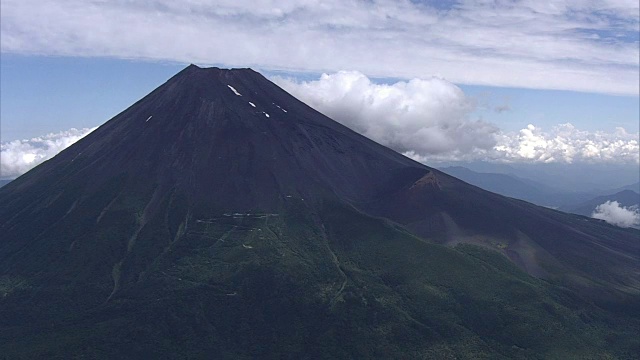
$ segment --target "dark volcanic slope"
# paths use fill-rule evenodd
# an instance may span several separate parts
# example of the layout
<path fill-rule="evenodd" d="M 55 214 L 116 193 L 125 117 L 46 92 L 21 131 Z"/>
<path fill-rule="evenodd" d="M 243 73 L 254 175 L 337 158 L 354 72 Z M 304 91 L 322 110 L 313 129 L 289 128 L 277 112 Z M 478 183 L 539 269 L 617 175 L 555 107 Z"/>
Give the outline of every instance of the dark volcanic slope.
<path fill-rule="evenodd" d="M 572 354 L 623 355 L 635 346 L 626 332 L 637 330 L 637 319 L 616 321 L 608 308 L 626 314 L 638 310 L 640 286 L 639 231 L 617 228 L 594 220 L 553 211 L 485 191 L 413 161 L 359 135 L 306 106 L 252 70 L 202 69 L 192 65 L 62 153 L 0 189 L 0 344 L 10 345 L 12 357 L 55 356 L 139 357 L 186 353 L 199 358 L 212 351 L 231 358 L 303 357 L 315 352 L 328 358 L 508 357 L 562 356 Z M 547 282 L 530 277 L 507 261 L 507 257 L 522 270 Z"/>
<path fill-rule="evenodd" d="M 174 187 L 184 192 L 193 201 L 223 205 L 224 210 L 266 209 L 275 207 L 285 194 L 314 195 L 318 192 L 327 192 L 351 199 L 368 199 L 395 175 L 396 170 L 420 165 L 355 133 L 323 116 L 289 95 L 259 74 L 249 69 L 238 70 L 201 69 L 192 65 L 59 156 L 23 177 L 13 186 L 24 189 L 55 173 L 64 174 L 65 180 L 90 183 L 92 188 L 100 187 L 102 182 L 123 175 L 131 185 L 156 186 L 163 192 Z"/>

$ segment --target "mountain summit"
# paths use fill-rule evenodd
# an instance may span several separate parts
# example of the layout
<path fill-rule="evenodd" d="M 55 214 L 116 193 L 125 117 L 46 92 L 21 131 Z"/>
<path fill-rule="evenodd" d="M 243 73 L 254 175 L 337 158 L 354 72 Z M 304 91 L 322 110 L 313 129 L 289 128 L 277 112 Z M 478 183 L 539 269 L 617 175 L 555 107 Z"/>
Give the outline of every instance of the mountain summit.
<path fill-rule="evenodd" d="M 161 357 L 228 358 L 355 358 L 506 357 L 627 356 L 639 343 L 629 335 L 638 330 L 637 310 L 640 299 L 640 246 L 637 230 L 616 228 L 596 220 L 561 213 L 490 193 L 411 160 L 356 133 L 305 105 L 253 70 L 204 68 L 191 65 L 123 112 L 53 158 L 0 189 L 0 343 L 12 358 L 93 356 L 119 358 Z"/>
<path fill-rule="evenodd" d="M 94 188 L 102 182 L 122 175 L 132 186 L 156 186 L 159 194 L 171 188 L 184 193 L 191 201 L 218 206 L 225 210 L 243 211 L 253 208 L 276 208 L 286 193 L 312 197 L 322 192 L 357 200 L 364 200 L 373 197 L 397 169 L 421 166 L 404 157 L 365 138 L 329 119 L 292 97 L 259 74 L 249 69 L 224 70 L 216 68 L 202 69 L 192 64 L 163 85 L 53 160 L 38 172 L 45 176 L 51 171 L 65 171 L 65 177 L 90 182 Z M 95 174 L 102 179 L 96 184 Z"/>

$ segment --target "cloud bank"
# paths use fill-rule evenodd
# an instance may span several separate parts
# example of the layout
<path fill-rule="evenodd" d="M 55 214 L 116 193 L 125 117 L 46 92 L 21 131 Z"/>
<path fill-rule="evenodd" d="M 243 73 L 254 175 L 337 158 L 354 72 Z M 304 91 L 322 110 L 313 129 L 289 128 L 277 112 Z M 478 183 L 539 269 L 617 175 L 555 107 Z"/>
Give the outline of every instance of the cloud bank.
<path fill-rule="evenodd" d="M 95 128 L 76 129 L 72 129 L 29 139 L 11 141 L 0 144 L 0 179 L 11 179 L 21 175 L 37 165 L 47 160 L 74 143 L 94 130 Z"/>
<path fill-rule="evenodd" d="M 418 161 L 426 163 L 442 161 L 475 161 L 543 163 L 619 163 L 636 165 L 640 163 L 639 133 L 628 133 L 621 127 L 613 132 L 593 132 L 583 131 L 568 123 L 559 125 L 547 131 L 530 124 L 518 132 L 502 132 L 493 124 L 471 119 L 470 115 L 477 107 L 475 100 L 467 97 L 459 87 L 441 78 L 415 79 L 388 84 L 376 84 L 360 72 L 341 71 L 333 74 L 323 74 L 319 80 L 299 82 L 291 79 L 277 78 L 272 79 L 280 86 L 311 106 L 337 121 L 368 137 Z"/>
<path fill-rule="evenodd" d="M 466 97 L 459 87 L 443 79 L 433 77 L 428 79 L 414 79 L 407 82 L 397 82 L 391 85 L 375 84 L 362 73 L 354 71 L 341 71 L 332 75 L 323 74 L 319 80 L 299 83 L 291 80 L 275 78 L 276 83 L 307 104 L 356 131 L 384 145 L 391 147 L 400 152 L 413 151 L 420 154 L 467 153 L 480 149 L 488 149 L 495 145 L 495 138 L 498 128 L 488 123 L 480 121 L 468 121 L 468 115 L 476 108 L 473 100 Z"/>
<path fill-rule="evenodd" d="M 621 163 L 640 164 L 640 157 L 639 134 L 628 133 L 622 128 L 617 128 L 615 132 L 609 133 L 600 131 L 596 132 L 581 131 L 570 123 L 566 123 L 557 126 L 547 132 L 530 124 L 525 129 L 521 129 L 517 134 L 509 133 L 503 134 L 499 137 L 498 144 L 494 149 L 495 153 L 491 155 L 496 159 L 503 159 L 510 162 L 535 162 L 548 163 L 553 162 L 572 163 L 577 162 L 600 163 Z"/>
<path fill-rule="evenodd" d="M 624 0 L 494 1 L 424 1 L 394 0 L 357 1 L 261 0 L 182 1 L 158 0 L 125 1 L 43 0 L 3 0 L 0 20 L 3 53 L 75 56 L 93 56 L 192 62 L 204 65 L 248 66 L 269 70 L 328 72 L 355 68 L 371 76 L 409 79 L 414 77 L 425 78 L 435 73 L 456 83 L 566 90 L 635 95 L 639 94 L 638 2 Z"/>
<path fill-rule="evenodd" d="M 640 212 L 637 206 L 626 207 L 622 206 L 616 201 L 606 201 L 606 202 L 598 206 L 592 214 L 593 218 L 604 220 L 609 223 L 621 227 L 640 227 Z"/>

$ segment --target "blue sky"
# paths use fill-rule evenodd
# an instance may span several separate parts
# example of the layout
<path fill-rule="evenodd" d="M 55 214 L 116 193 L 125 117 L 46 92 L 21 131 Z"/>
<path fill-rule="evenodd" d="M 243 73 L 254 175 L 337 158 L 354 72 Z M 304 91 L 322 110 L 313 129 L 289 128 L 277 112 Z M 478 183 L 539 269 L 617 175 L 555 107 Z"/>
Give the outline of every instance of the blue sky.
<path fill-rule="evenodd" d="M 450 1 L 446 2 L 387 0 L 345 2 L 333 0 L 318 3 L 301 0 L 221 1 L 190 0 L 179 4 L 168 0 L 114 1 L 2 0 L 1 7 L 0 108 L 3 176 L 18 174 L 55 153 L 87 131 L 69 132 L 69 128 L 92 128 L 111 118 L 190 63 L 206 66 L 251 67 L 264 73 L 291 93 L 365 135 L 421 161 L 473 160 L 500 162 L 610 162 L 638 164 L 639 90 L 639 11 L 637 1 L 617 0 L 555 1 Z"/>
<path fill-rule="evenodd" d="M 585 130 L 592 131 L 611 131 L 618 127 L 622 127 L 631 132 L 638 132 L 640 115 L 640 102 L 638 96 L 619 96 L 603 94 L 570 91 L 526 89 L 464 85 L 459 85 L 468 95 L 482 99 L 486 97 L 490 99 L 489 104 L 494 106 L 487 106 L 477 110 L 477 114 L 489 121 L 496 123 L 504 130 L 511 131 L 523 128 L 528 124 L 534 124 L 547 128 L 563 123 L 570 122 Z M 506 104 L 510 108 L 502 112 L 496 111 L 496 107 Z"/>
<path fill-rule="evenodd" d="M 185 65 L 173 63 L 146 62 L 101 58 L 54 57 L 5 54 L 0 58 L 1 76 L 1 91 L 2 141 L 7 141 L 28 138 L 72 128 L 82 128 L 98 126 L 129 106 L 182 69 Z"/>

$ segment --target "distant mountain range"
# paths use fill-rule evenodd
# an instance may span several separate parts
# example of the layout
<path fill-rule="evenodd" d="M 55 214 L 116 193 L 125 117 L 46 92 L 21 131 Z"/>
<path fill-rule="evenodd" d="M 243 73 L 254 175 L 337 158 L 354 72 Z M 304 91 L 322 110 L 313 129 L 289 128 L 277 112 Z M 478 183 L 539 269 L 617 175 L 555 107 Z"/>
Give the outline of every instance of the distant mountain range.
<path fill-rule="evenodd" d="M 640 173 L 638 165 L 628 164 L 592 164 L 576 163 L 572 164 L 558 163 L 512 163 L 508 164 L 484 162 L 446 162 L 434 164 L 437 168 L 458 167 L 464 167 L 474 172 L 502 174 L 516 177 L 526 182 L 532 182 L 538 185 L 542 184 L 559 193 L 588 193 L 600 195 L 610 194 L 620 191 L 629 186 L 636 186 L 630 190 L 640 192 Z"/>
<path fill-rule="evenodd" d="M 636 183 L 610 190 L 608 193 L 615 193 L 620 192 L 625 190 L 629 190 L 633 191 L 637 193 L 640 193 L 640 182 L 636 182 Z"/>
<path fill-rule="evenodd" d="M 516 175 L 500 173 L 487 173 L 474 171 L 462 166 L 451 166 L 438 169 L 444 172 L 467 182 L 471 184 L 502 195 L 524 200 L 542 206 L 560 209 L 566 211 L 577 208 L 591 201 L 599 201 L 593 199 L 613 199 L 614 194 L 618 193 L 625 190 L 635 190 L 637 192 L 640 187 L 640 183 L 632 184 L 615 189 L 587 191 L 572 191 L 564 190 L 532 180 L 523 178 Z"/>
<path fill-rule="evenodd" d="M 598 206 L 608 201 L 615 201 L 619 203 L 619 205 L 627 208 L 635 206 L 640 206 L 640 194 L 632 190 L 624 190 L 614 194 L 601 196 L 589 200 L 574 206 L 561 207 L 560 210 L 586 216 L 591 216 Z"/>

